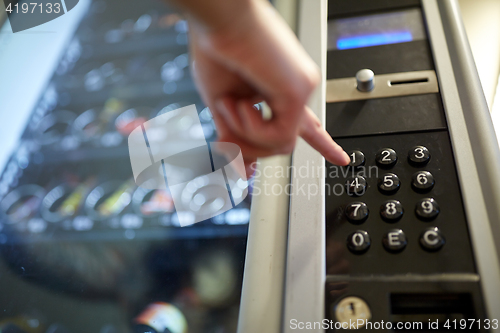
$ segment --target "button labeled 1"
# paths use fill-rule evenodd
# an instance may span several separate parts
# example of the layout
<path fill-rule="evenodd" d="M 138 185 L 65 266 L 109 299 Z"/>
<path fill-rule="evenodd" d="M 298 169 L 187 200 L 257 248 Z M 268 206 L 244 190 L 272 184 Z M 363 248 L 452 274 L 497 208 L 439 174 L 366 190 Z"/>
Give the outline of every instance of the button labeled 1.
<path fill-rule="evenodd" d="M 357 150 L 353 150 L 353 151 L 348 152 L 348 154 L 350 157 L 350 162 L 348 166 L 356 168 L 357 167 L 363 166 L 365 163 L 365 157 L 363 153 L 361 151 Z"/>

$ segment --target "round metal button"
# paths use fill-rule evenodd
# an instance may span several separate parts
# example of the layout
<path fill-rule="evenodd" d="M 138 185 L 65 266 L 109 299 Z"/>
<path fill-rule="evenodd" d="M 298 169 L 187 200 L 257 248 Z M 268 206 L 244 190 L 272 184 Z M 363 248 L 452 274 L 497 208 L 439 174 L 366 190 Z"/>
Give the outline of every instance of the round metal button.
<path fill-rule="evenodd" d="M 389 148 L 384 148 L 380 150 L 379 150 L 376 155 L 376 162 L 379 167 L 385 168 L 389 168 L 393 166 L 394 166 L 397 161 L 397 155 L 396 153 L 393 149 Z"/>
<path fill-rule="evenodd" d="M 430 191 L 433 187 L 435 183 L 434 177 L 433 176 L 430 172 L 426 171 L 419 171 L 415 173 L 414 173 L 412 177 L 412 186 L 415 191 L 420 192 L 425 192 Z"/>
<path fill-rule="evenodd" d="M 404 233 L 401 229 L 391 229 L 389 232 L 384 235 L 383 240 L 383 244 L 386 250 L 390 252 L 399 252 L 403 250 L 406 246 L 407 245 L 407 241 L 406 237 Z"/>
<path fill-rule="evenodd" d="M 422 146 L 416 146 L 411 149 L 410 150 L 408 154 L 408 159 L 410 163 L 411 164 L 415 166 L 421 166 L 427 164 L 429 161 L 431 156 L 429 151 L 426 147 Z"/>
<path fill-rule="evenodd" d="M 372 70 L 368 69 L 361 69 L 356 73 L 357 89 L 362 92 L 368 92 L 374 89 L 375 83 L 374 73 Z"/>
<path fill-rule="evenodd" d="M 396 174 L 392 173 L 388 173 L 383 175 L 379 178 L 378 183 L 378 187 L 381 192 L 385 194 L 391 194 L 397 191 L 400 187 L 400 182 L 399 178 Z"/>
<path fill-rule="evenodd" d="M 362 230 L 357 230 L 349 235 L 347 239 L 347 246 L 350 251 L 356 254 L 360 254 L 366 252 L 370 246 L 371 244 L 370 236 L 369 235 L 366 231 Z"/>
<path fill-rule="evenodd" d="M 417 203 L 415 210 L 415 212 L 418 217 L 423 220 L 431 220 L 433 219 L 439 214 L 440 210 L 438 203 L 432 198 L 424 198 Z"/>
<path fill-rule="evenodd" d="M 395 200 L 388 200 L 381 205 L 380 210 L 380 214 L 383 219 L 388 222 L 392 223 L 397 221 L 403 216 L 404 210 L 402 205 L 399 201 Z"/>
<path fill-rule="evenodd" d="M 350 157 L 350 162 L 348 166 L 353 167 L 359 167 L 364 165 L 365 163 L 365 156 L 362 151 L 357 150 L 353 150 L 347 153 Z"/>
<path fill-rule="evenodd" d="M 347 194 L 350 196 L 362 196 L 365 192 L 367 187 L 367 183 L 365 178 L 362 176 L 357 176 L 348 178 L 346 182 L 346 186 Z"/>
<path fill-rule="evenodd" d="M 420 244 L 425 250 L 430 251 L 437 251 L 442 248 L 445 243 L 445 238 L 437 227 L 431 227 L 426 229 L 421 233 L 420 238 Z"/>
<path fill-rule="evenodd" d="M 369 210 L 366 204 L 362 202 L 352 202 L 346 206 L 345 213 L 346 216 L 349 221 L 355 224 L 359 224 L 365 221 L 367 218 L 369 214 Z"/>

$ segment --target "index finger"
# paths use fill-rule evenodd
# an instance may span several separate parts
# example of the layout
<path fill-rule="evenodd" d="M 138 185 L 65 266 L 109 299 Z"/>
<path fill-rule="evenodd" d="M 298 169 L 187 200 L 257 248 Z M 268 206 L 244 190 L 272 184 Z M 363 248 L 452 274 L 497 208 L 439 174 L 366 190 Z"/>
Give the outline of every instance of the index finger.
<path fill-rule="evenodd" d="M 336 143 L 322 126 L 319 120 L 309 107 L 305 106 L 304 115 L 299 128 L 299 135 L 310 145 L 322 155 L 330 162 L 336 165 L 344 166 L 350 164 L 350 159 L 346 152 L 342 148 L 341 146 Z"/>

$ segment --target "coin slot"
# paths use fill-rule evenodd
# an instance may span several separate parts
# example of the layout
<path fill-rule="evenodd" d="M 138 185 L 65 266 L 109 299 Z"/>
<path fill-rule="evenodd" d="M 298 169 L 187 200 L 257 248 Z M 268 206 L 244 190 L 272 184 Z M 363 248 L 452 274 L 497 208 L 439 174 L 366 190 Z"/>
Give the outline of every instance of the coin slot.
<path fill-rule="evenodd" d="M 400 85 L 411 84 L 420 83 L 424 83 L 429 82 L 429 78 L 423 78 L 419 79 L 405 80 L 389 81 L 389 85 L 391 86 Z"/>
<path fill-rule="evenodd" d="M 424 331 L 428 329 L 431 322 L 433 323 L 432 332 L 449 332 L 449 329 L 444 325 L 454 320 L 459 321 L 465 319 L 474 319 L 474 307 L 471 295 L 468 293 L 455 293 L 403 294 L 396 293 L 390 295 L 391 307 L 391 321 L 394 323 L 400 322 L 405 323 L 422 323 Z M 408 329 L 401 329 L 395 330 L 396 332 L 413 331 L 408 328 L 412 325 L 407 325 Z M 468 331 L 477 332 L 477 324 Z M 470 325 L 467 325 L 468 330 Z"/>

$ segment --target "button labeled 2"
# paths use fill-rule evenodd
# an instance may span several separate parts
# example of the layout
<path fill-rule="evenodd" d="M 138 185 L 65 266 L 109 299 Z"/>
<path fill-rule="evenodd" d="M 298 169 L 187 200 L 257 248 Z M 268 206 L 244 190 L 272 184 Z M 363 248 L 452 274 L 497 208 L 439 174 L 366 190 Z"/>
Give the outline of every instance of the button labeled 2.
<path fill-rule="evenodd" d="M 397 155 L 395 151 L 393 149 L 389 148 L 384 148 L 380 150 L 379 150 L 376 155 L 376 162 L 378 166 L 384 168 L 388 168 L 393 167 L 397 160 Z"/>
<path fill-rule="evenodd" d="M 348 166 L 356 168 L 357 167 L 363 166 L 365 163 L 365 156 L 361 151 L 357 150 L 352 150 L 354 151 L 350 151 L 348 154 L 350 157 L 350 162 Z"/>

